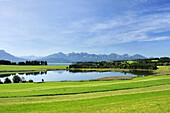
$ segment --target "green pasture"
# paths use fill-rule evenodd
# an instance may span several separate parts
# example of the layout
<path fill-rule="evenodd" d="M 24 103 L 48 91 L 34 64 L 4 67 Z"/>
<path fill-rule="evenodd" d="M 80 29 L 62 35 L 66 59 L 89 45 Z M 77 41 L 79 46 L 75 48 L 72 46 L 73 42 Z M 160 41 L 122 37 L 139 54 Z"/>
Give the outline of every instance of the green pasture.
<path fill-rule="evenodd" d="M 38 66 L 28 65 L 30 66 L 26 65 L 21 66 L 19 65 L 0 65 L 0 75 L 4 74 L 8 74 L 23 73 L 37 72 L 41 71 L 56 70 L 65 70 L 68 65 L 50 65 L 44 66 L 40 65 L 42 66 Z"/>
<path fill-rule="evenodd" d="M 145 80 L 141 80 L 137 78 L 131 81 L 130 80 L 128 81 L 124 80 L 124 82 L 122 82 L 121 80 L 115 81 L 117 82 L 112 81 L 104 82 L 106 81 L 86 82 L 56 82 L 38 83 L 29 83 L 11 84 L 2 84 L 0 90 L 0 97 L 13 97 L 32 96 L 38 96 L 55 95 L 72 94 L 76 94 L 94 92 L 99 92 L 108 91 L 128 89 L 143 87 L 153 86 L 158 85 L 169 84 L 170 82 L 170 76 L 168 75 L 164 76 L 162 77 L 164 78 L 158 77 L 150 77 L 153 79 L 151 79 L 148 77 L 147 76 Z M 117 81 L 121 81 L 121 82 L 119 82 Z"/>
<path fill-rule="evenodd" d="M 84 97 L 84 99 L 71 100 L 55 101 L 51 100 L 45 101 L 38 101 L 34 103 L 33 102 L 27 103 L 20 103 L 15 104 L 15 103 L 8 105 L 1 105 L 0 108 L 1 112 L 5 113 L 8 112 L 12 113 L 25 112 L 30 113 L 28 112 L 37 113 L 47 113 L 45 112 L 52 113 L 56 112 L 59 113 L 81 113 L 79 112 L 88 113 L 94 113 L 98 112 L 111 113 L 111 112 L 116 113 L 161 113 L 167 113 L 169 112 L 170 94 L 170 90 L 165 90 L 161 91 L 155 91 L 139 93 L 131 94 L 125 94 L 113 96 L 97 97 L 88 99 Z M 27 102 L 34 99 L 28 99 Z"/>
<path fill-rule="evenodd" d="M 169 107 L 170 99 L 170 75 L 164 75 L 160 76 L 153 76 L 141 77 L 135 78 L 131 80 L 123 80 L 101 81 L 79 82 L 58 82 L 36 83 L 22 83 L 4 84 L 0 84 L 0 111 L 4 113 L 8 112 L 12 113 L 25 112 L 39 113 L 46 112 L 50 113 L 57 112 L 73 113 L 86 112 L 92 113 L 97 112 L 103 112 L 108 113 L 113 112 L 128 112 L 130 113 L 135 112 L 137 113 L 142 112 L 146 113 L 151 112 L 157 113 L 168 112 L 170 111 Z"/>
<path fill-rule="evenodd" d="M 52 66 L 54 65 L 40 66 L 35 66 L 29 65 L 31 66 L 25 65 L 21 66 L 17 65 L 0 65 L 0 71 L 22 71 L 29 70 L 27 71 L 31 70 L 44 71 L 51 69 L 51 70 L 54 69 L 67 69 L 65 68 L 69 65 L 56 65 Z"/>
<path fill-rule="evenodd" d="M 163 70 L 170 71 L 170 66 L 157 66 L 158 68 L 158 70 Z"/>
<path fill-rule="evenodd" d="M 97 112 L 108 113 L 149 113 L 165 113 L 170 112 L 170 75 L 165 75 L 155 76 L 137 77 L 130 80 L 120 80 L 98 81 L 78 81 L 56 82 L 34 83 L 20 83 L 4 84 L 0 84 L 0 112 L 5 113 L 26 113 L 24 112 L 31 113 L 55 113 L 53 112 L 62 113 L 77 113 L 81 112 L 86 113 L 93 113 Z M 0 69 L 1 73 L 23 72 L 40 71 L 54 70 L 61 69 L 66 69 L 67 65 L 63 66 L 58 65 L 56 66 L 10 66 L 0 65 Z M 169 72 L 170 66 L 158 66 L 158 72 L 162 72 L 166 71 Z M 106 70 L 104 69 L 98 69 L 101 70 Z"/>
<path fill-rule="evenodd" d="M 158 62 L 158 60 L 151 60 L 151 62 Z"/>

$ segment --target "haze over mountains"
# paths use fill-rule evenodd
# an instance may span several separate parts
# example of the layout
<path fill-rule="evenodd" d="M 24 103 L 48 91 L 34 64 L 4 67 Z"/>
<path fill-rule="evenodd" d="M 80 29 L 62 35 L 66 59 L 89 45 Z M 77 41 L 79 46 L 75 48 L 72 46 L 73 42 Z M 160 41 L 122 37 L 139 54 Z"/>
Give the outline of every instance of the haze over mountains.
<path fill-rule="evenodd" d="M 138 59 L 142 59 L 147 58 L 143 56 L 138 54 L 131 56 L 127 55 L 129 54 L 120 55 L 113 53 L 112 53 L 108 55 L 103 54 L 99 55 L 94 54 L 82 53 L 76 53 L 72 52 L 74 53 L 65 54 L 61 52 L 58 53 L 54 54 L 53 54 L 46 57 L 41 58 L 40 60 L 45 60 L 49 62 L 50 63 L 57 62 L 61 63 L 72 62 L 87 61 L 105 61 L 120 60 L 129 60 Z"/>
<path fill-rule="evenodd" d="M 146 57 L 139 54 L 136 54 L 131 56 L 127 54 L 121 55 L 117 55 L 119 54 L 112 53 L 108 55 L 102 54 L 98 55 L 96 54 L 80 53 L 74 53 L 74 52 L 67 54 L 65 54 L 61 52 L 49 55 L 45 57 L 30 56 L 18 57 L 15 56 L 8 53 L 3 50 L 0 50 L 0 60 L 9 60 L 13 62 L 16 62 L 30 60 L 40 60 L 47 61 L 49 63 L 68 63 L 72 62 L 87 61 L 105 61 L 122 60 L 128 60 L 141 59 L 145 59 Z"/>
<path fill-rule="evenodd" d="M 9 60 L 13 62 L 25 61 L 27 59 L 20 58 L 15 56 L 8 53 L 3 50 L 0 50 L 0 60 Z"/>

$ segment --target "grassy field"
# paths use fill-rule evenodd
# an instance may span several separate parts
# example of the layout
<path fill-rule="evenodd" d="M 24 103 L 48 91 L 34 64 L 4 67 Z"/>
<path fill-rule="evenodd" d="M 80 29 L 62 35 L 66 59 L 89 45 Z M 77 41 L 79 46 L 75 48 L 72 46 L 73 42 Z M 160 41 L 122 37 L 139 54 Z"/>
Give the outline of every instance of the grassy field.
<path fill-rule="evenodd" d="M 25 66 L 11 65 L 0 65 L 0 75 L 4 74 L 8 74 L 21 73 L 26 72 L 24 73 L 37 72 L 41 71 L 56 70 L 65 70 L 68 65 L 54 65 L 40 66 L 27 66 L 29 65 Z"/>
<path fill-rule="evenodd" d="M 81 82 L 59 82 L 37 83 L 32 83 L 0 84 L 0 111 L 4 113 L 7 112 L 33 112 L 35 113 L 46 112 L 50 113 L 55 112 L 70 112 L 74 113 L 83 112 L 88 112 L 92 113 L 97 112 L 104 112 L 108 113 L 113 112 L 134 112 L 138 113 L 140 112 L 161 113 L 170 112 L 169 106 L 170 102 L 170 75 L 164 75 L 160 76 L 153 76 L 141 77 L 135 78 L 131 80 L 123 80 L 103 81 Z"/>
<path fill-rule="evenodd" d="M 170 71 L 170 66 L 158 66 L 158 70 L 163 70 Z"/>
<path fill-rule="evenodd" d="M 27 66 L 29 65 L 25 66 L 13 65 L 0 65 L 0 71 L 28 71 L 33 70 L 37 71 L 35 70 L 39 71 L 43 71 L 55 69 L 66 69 L 67 65 L 56 65 L 52 66 L 54 65 L 40 66 Z"/>
<path fill-rule="evenodd" d="M 160 60 L 150 60 L 153 62 L 158 62 Z"/>

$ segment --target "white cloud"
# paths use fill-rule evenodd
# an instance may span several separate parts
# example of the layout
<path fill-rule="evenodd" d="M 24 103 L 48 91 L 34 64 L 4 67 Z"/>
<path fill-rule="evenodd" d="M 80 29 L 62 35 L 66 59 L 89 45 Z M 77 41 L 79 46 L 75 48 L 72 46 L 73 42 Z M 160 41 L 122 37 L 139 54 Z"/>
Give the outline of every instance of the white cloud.
<path fill-rule="evenodd" d="M 148 36 L 148 33 L 152 33 L 161 32 L 170 31 L 170 14 L 168 13 L 155 14 L 145 15 L 139 16 L 136 11 L 135 13 L 132 10 L 131 15 L 128 11 L 127 15 L 119 16 L 118 18 L 114 18 L 110 20 L 106 21 L 102 23 L 98 23 L 90 28 L 90 32 L 91 32 L 96 35 L 96 36 L 89 39 L 88 38 L 86 44 L 88 44 L 92 46 L 96 44 L 112 44 L 129 42 L 134 41 L 147 41 L 164 40 L 169 38 L 160 36 L 153 38 L 155 37 Z"/>
<path fill-rule="evenodd" d="M 161 40 L 170 39 L 170 37 L 157 37 L 153 38 L 144 40 L 142 41 L 157 41 Z"/>

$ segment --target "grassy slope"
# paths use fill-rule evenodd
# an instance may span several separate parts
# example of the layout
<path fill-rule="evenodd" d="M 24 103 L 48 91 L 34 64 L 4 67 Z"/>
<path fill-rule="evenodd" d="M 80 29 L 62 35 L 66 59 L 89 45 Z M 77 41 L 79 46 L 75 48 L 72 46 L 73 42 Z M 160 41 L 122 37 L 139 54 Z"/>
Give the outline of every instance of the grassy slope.
<path fill-rule="evenodd" d="M 160 113 L 165 112 L 169 112 L 170 94 L 170 75 L 165 75 L 161 76 L 152 76 L 136 78 L 132 80 L 125 80 L 105 81 L 83 82 L 53 82 L 37 84 L 38 83 L 30 83 L 24 84 L 26 83 L 14 84 L 2 84 L 0 88 L 0 108 L 1 112 L 75 112 L 118 112 L 158 112 Z M 70 93 L 79 93 L 77 94 L 60 95 L 48 96 L 43 96 L 29 97 L 35 95 L 60 94 Z M 9 98 L 1 98 L 5 96 Z M 89 93 L 83 93 L 84 91 Z M 27 95 L 28 97 L 23 97 Z M 98 91 L 100 92 L 93 92 Z"/>
<path fill-rule="evenodd" d="M 104 112 L 108 113 L 112 112 L 116 113 L 125 112 L 133 113 L 132 112 L 140 113 L 138 112 L 155 113 L 162 113 L 169 112 L 170 94 L 169 96 L 170 91 L 169 90 L 165 90 L 165 91 L 141 93 L 113 96 L 109 96 L 96 98 L 88 99 L 82 99 L 78 100 L 54 102 L 42 102 L 22 104 L 4 105 L 6 106 L 2 105 L 0 107 L 1 112 L 5 113 L 6 112 L 35 112 L 39 113 L 46 112 L 50 113 L 55 112 L 64 112 L 68 113 L 69 112 L 73 113 L 86 112 L 94 113 L 95 112 Z"/>
<path fill-rule="evenodd" d="M 169 106 L 170 100 L 170 75 L 165 75 L 161 76 L 152 76 L 135 78 L 132 80 L 124 80 L 104 81 L 82 82 L 60 82 L 38 83 L 31 83 L 9 84 L 0 84 L 0 111 L 4 113 L 7 112 L 17 112 L 15 113 L 22 112 L 75 112 L 73 113 L 80 112 L 104 112 L 108 113 L 113 112 L 146 112 L 146 113 L 150 112 L 155 113 L 170 112 Z M 8 66 L 0 66 L 0 71 L 12 71 L 29 70 L 33 70 L 44 71 L 50 69 L 64 69 L 68 66 L 21 66 L 17 67 L 17 66 L 12 67 Z M 160 66 L 158 70 L 163 71 L 165 70 L 168 71 L 170 70 L 170 66 Z M 55 95 L 59 93 L 61 95 Z"/>
<path fill-rule="evenodd" d="M 108 83 L 104 81 L 98 82 L 84 82 L 86 83 L 80 82 L 60 82 L 42 83 L 31 83 L 13 84 L 5 84 L 1 85 L 0 96 L 1 97 L 15 97 L 30 96 L 55 95 L 72 94 L 76 94 L 94 92 L 99 92 L 108 91 L 128 89 L 144 87 L 159 85 L 165 84 L 169 84 L 170 82 L 170 76 L 167 75 L 162 78 L 160 77 L 148 77 L 148 81 L 147 78 L 147 76 L 145 80 L 138 80 L 137 78 L 132 82 L 133 81 L 129 82 L 127 81 L 119 83 L 109 81 L 111 82 L 109 83 L 108 81 Z"/>
<path fill-rule="evenodd" d="M 23 97 L 7 98 L 0 98 L 0 105 L 10 105 L 15 104 L 32 103 L 49 102 L 65 101 L 74 100 L 88 99 L 95 98 L 111 96 L 123 95 L 132 94 L 142 93 L 149 92 L 163 91 L 168 90 L 170 89 L 170 85 L 168 83 L 167 85 L 163 85 L 155 86 L 140 88 L 128 89 L 112 91 L 103 92 L 89 93 L 82 94 L 70 95 L 61 95 L 49 96 L 45 96 L 29 97 Z"/>

